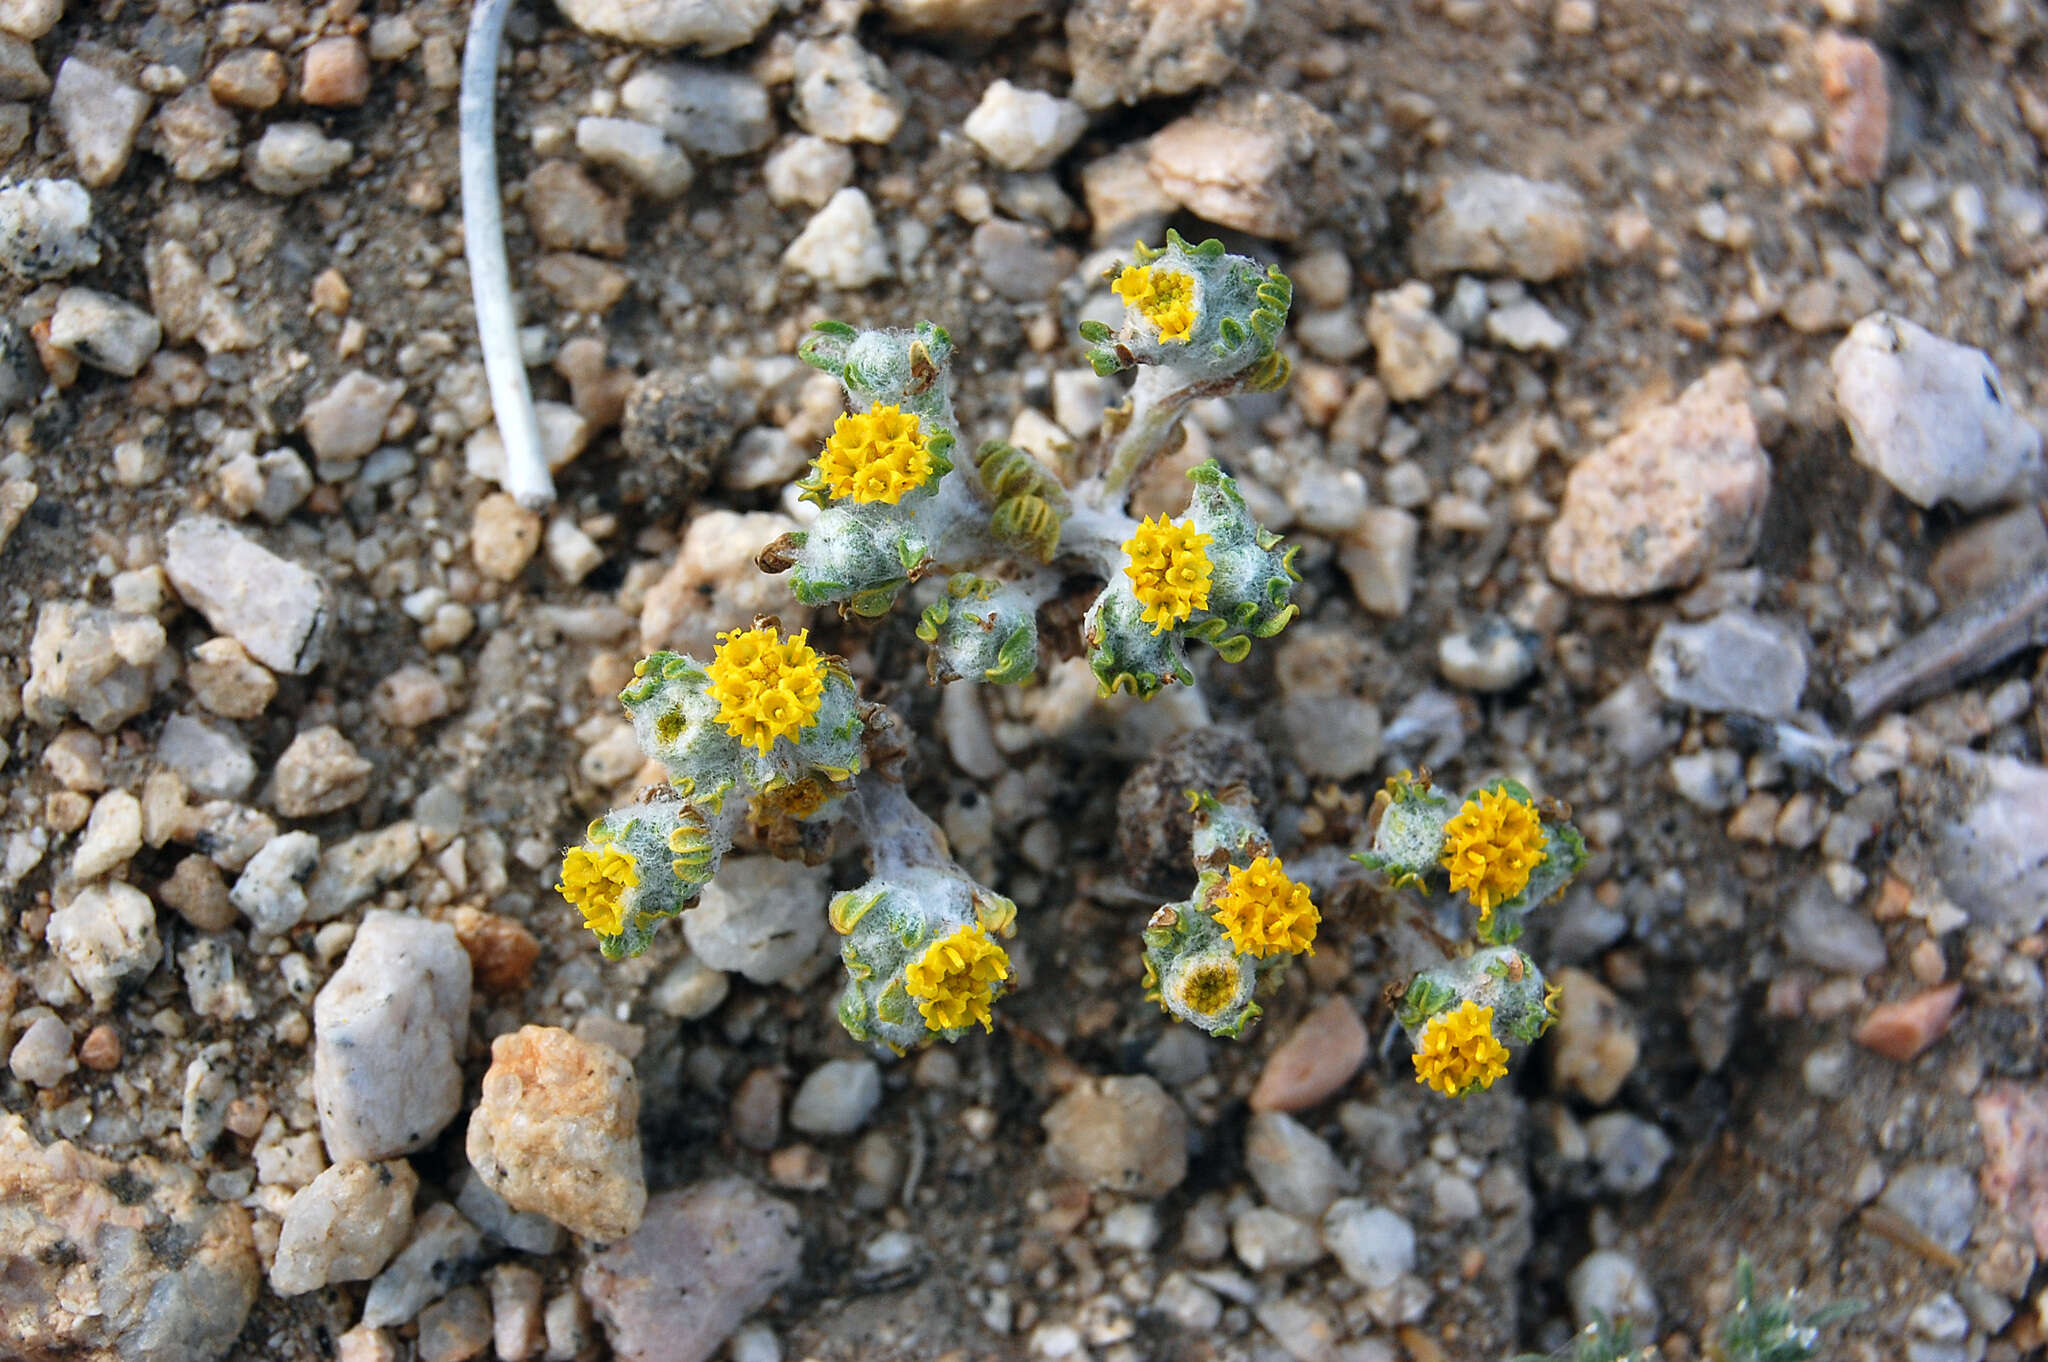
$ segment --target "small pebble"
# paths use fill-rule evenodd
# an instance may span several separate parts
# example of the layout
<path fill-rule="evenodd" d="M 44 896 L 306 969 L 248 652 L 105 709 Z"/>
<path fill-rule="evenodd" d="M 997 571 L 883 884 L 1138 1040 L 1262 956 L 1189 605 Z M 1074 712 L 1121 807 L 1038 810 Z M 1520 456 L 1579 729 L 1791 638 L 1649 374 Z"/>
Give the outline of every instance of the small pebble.
<path fill-rule="evenodd" d="M 77 181 L 68 179 L 28 179 L 0 189 L 0 262 L 17 277 L 32 281 L 53 280 L 99 264 L 102 245 L 93 230 L 93 209 L 90 194 Z"/>
<path fill-rule="evenodd" d="M 860 189 L 850 187 L 838 190 L 812 218 L 783 254 L 783 264 L 817 280 L 844 289 L 858 289 L 894 273 L 868 198 Z"/>
<path fill-rule="evenodd" d="M 823 206 L 851 180 L 855 160 L 850 149 L 839 143 L 807 134 L 790 137 L 769 156 L 762 170 L 769 198 L 780 207 L 804 205 L 816 208 Z"/>
<path fill-rule="evenodd" d="M 449 1204 L 441 1201 L 418 1215 L 411 1239 L 395 1259 L 375 1278 L 362 1304 L 362 1324 L 379 1328 L 404 1325 L 415 1319 L 426 1306 L 445 1295 L 454 1282 L 472 1271 L 485 1252 L 481 1234 Z"/>
<path fill-rule="evenodd" d="M 1533 675 L 1536 665 L 1535 651 L 1529 636 L 1496 616 L 1483 617 L 1468 628 L 1445 635 L 1438 643 L 1438 671 L 1452 685 L 1486 695 L 1512 689 Z"/>
<path fill-rule="evenodd" d="M 692 182 L 694 171 L 686 155 L 666 138 L 661 128 L 634 119 L 585 117 L 576 124 L 575 143 L 578 153 L 591 163 L 619 171 L 640 191 L 660 200 L 682 195 Z"/>
<path fill-rule="evenodd" d="M 521 574 L 539 546 L 542 535 L 542 521 L 538 514 L 522 506 L 508 493 L 496 492 L 485 498 L 476 508 L 471 529 L 472 556 L 479 570 L 496 581 L 511 582 Z"/>
<path fill-rule="evenodd" d="M 1088 124 L 1086 113 L 1077 103 L 1039 91 L 1022 89 L 1000 78 L 989 86 L 962 126 L 962 132 L 998 166 L 1015 172 L 1047 169 L 1077 141 Z"/>
<path fill-rule="evenodd" d="M 331 725 L 321 725 L 298 734 L 277 761 L 266 796 L 269 803 L 288 818 L 306 818 L 337 811 L 358 802 L 367 794 L 374 765 L 359 755 L 353 745 Z"/>
<path fill-rule="evenodd" d="M 1341 1089 L 1364 1061 L 1370 1038 L 1354 1007 L 1343 997 L 1332 997 L 1309 1012 L 1291 1033 L 1276 1047 L 1261 1071 L 1248 1103 L 1254 1112 L 1278 1111 L 1297 1112 L 1321 1103 Z"/>
<path fill-rule="evenodd" d="M 1164 1195 L 1182 1182 L 1187 1173 L 1187 1118 L 1178 1104 L 1150 1076 L 1116 1076 L 1085 1079 L 1066 1092 L 1042 1118 L 1047 1134 L 1046 1156 L 1055 1167 L 1102 1188 L 1145 1199 Z"/>
<path fill-rule="evenodd" d="M 1321 1216 L 1352 1181 L 1326 1142 L 1291 1116 L 1274 1110 L 1255 1114 L 1247 1128 L 1244 1153 L 1246 1169 L 1270 1206 L 1309 1221 Z"/>
<path fill-rule="evenodd" d="M 124 377 L 134 377 L 156 351 L 162 339 L 162 327 L 151 313 L 122 299 L 92 290 L 74 287 L 62 291 L 49 324 L 49 341 L 92 367 Z"/>
<path fill-rule="evenodd" d="M 288 82 L 288 69 L 283 56 L 266 48 L 248 48 L 229 54 L 214 67 L 208 78 L 208 89 L 221 103 L 248 110 L 260 111 L 271 108 L 283 98 Z"/>
<path fill-rule="evenodd" d="M 1952 982 L 1906 998 L 1876 1006 L 1854 1031 L 1856 1042 L 1900 1064 L 1911 1062 L 1943 1036 L 1956 1013 L 1962 997 L 1962 984 Z"/>
<path fill-rule="evenodd" d="M 906 102 L 902 87 L 879 58 L 862 47 L 850 33 L 799 42 L 794 55 L 795 82 L 790 103 L 790 115 L 803 130 L 838 142 L 888 143 L 903 123 Z"/>
<path fill-rule="evenodd" d="M 300 97 L 304 103 L 316 107 L 344 107 L 361 104 L 369 92 L 370 78 L 369 57 L 360 41 L 351 36 L 331 36 L 316 40 L 306 48 L 301 57 Z"/>
<path fill-rule="evenodd" d="M 38 1014 L 24 1026 L 9 1053 L 9 1069 L 18 1080 L 40 1088 L 53 1088 L 78 1068 L 72 1052 L 71 1032 L 56 1015 L 46 1009 L 34 1009 Z M 26 1014 L 17 1014 L 16 1024 L 20 1026 Z"/>
<path fill-rule="evenodd" d="M 1322 1219 L 1322 1239 L 1349 1278 L 1371 1289 L 1386 1289 L 1415 1267 L 1416 1237 L 1412 1224 L 1393 1211 L 1357 1198 L 1344 1198 L 1332 1204 Z"/>
<path fill-rule="evenodd" d="M 881 1100 L 881 1077 L 879 1068 L 872 1060 L 831 1060 L 809 1073 L 799 1087 L 790 1108 L 789 1121 L 793 1128 L 812 1136 L 849 1135 L 864 1125 Z"/>
<path fill-rule="evenodd" d="M 248 181 L 259 191 L 282 197 L 293 196 L 322 185 L 332 173 L 353 158 L 354 150 L 348 141 L 328 138 L 317 124 L 297 122 L 269 123 L 254 149 L 243 158 Z"/>
<path fill-rule="evenodd" d="M 1915 504 L 1926 508 L 1948 499 L 1968 510 L 1982 509 L 2013 496 L 2043 491 L 2042 433 L 2011 404 L 1999 370 L 1983 351 L 1939 337 L 1907 320 L 1880 312 L 1858 321 L 1831 355 L 1836 405 L 1850 433 L 1854 458 L 1876 471 Z"/>
<path fill-rule="evenodd" d="M 100 188 L 117 180 L 129 161 L 136 135 L 149 111 L 150 98 L 110 71 L 72 55 L 61 64 L 50 98 L 51 112 L 63 134 L 81 180 L 87 187 Z M 0 80 L 0 97 L 20 98 L 42 93 L 17 88 L 10 95 L 4 87 L 21 82 Z M 0 72 L 12 63 L 0 62 Z"/>
<path fill-rule="evenodd" d="M 1582 1329 L 1599 1318 L 1614 1323 L 1627 1322 L 1645 1336 L 1655 1336 L 1658 1319 L 1658 1304 L 1644 1272 L 1632 1257 L 1616 1250 L 1600 1250 L 1588 1255 L 1573 1269 L 1566 1283 L 1575 1318 Z"/>
<path fill-rule="evenodd" d="M 43 935 L 54 957 L 65 965 L 76 985 L 88 995 L 96 1012 L 109 1010 L 124 986 L 149 974 L 162 959 L 163 947 L 156 927 L 155 908 L 148 896 L 123 882 L 113 881 L 91 885 L 49 916 Z"/>

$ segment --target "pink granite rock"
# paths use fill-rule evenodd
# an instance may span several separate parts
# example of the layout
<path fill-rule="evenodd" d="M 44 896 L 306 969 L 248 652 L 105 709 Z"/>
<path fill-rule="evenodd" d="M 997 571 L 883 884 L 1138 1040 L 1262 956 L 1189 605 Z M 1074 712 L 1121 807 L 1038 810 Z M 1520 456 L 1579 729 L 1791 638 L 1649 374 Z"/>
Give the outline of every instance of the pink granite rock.
<path fill-rule="evenodd" d="M 1546 564 L 1551 577 L 1581 594 L 1629 598 L 1690 584 L 1714 568 L 1741 564 L 1755 547 L 1770 481 L 1770 467 L 1748 405 L 1749 381 L 1739 363 L 1729 362 L 1711 370 L 1673 402 L 1657 408 L 1571 469 L 1562 510 L 1547 534 Z"/>

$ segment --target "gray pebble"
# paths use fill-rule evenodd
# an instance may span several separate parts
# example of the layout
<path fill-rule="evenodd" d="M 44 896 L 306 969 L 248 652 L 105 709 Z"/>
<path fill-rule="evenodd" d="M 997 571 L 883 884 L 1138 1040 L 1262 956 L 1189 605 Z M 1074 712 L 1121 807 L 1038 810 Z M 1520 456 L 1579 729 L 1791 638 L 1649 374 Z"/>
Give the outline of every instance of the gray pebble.
<path fill-rule="evenodd" d="M 1445 680 L 1455 686 L 1481 693 L 1498 693 L 1515 687 L 1532 675 L 1537 664 L 1531 638 L 1502 619 L 1487 616 L 1463 630 L 1443 636 L 1438 645 L 1438 668 Z"/>
<path fill-rule="evenodd" d="M 871 1060 L 830 1060 L 806 1076 L 792 1103 L 788 1120 L 795 1129 L 814 1136 L 846 1135 L 861 1129 L 882 1098 L 880 1068 Z"/>
<path fill-rule="evenodd" d="M 1952 1164 L 1921 1162 L 1907 1165 L 1894 1173 L 1879 1200 L 1881 1205 L 1906 1219 L 1930 1239 L 1952 1253 L 1960 1250 L 1969 1239 L 1978 1201 L 1977 1181 L 1967 1170 Z"/>
<path fill-rule="evenodd" d="M 1352 1181 L 1328 1144 L 1299 1121 L 1283 1112 L 1262 1112 L 1251 1118 L 1245 1144 L 1246 1169 L 1270 1205 L 1289 1214 L 1312 1219 L 1323 1214 Z"/>
<path fill-rule="evenodd" d="M 254 758 L 237 733 L 226 731 L 185 714 L 176 714 L 167 719 L 158 737 L 155 753 L 157 761 L 179 774 L 194 793 L 207 798 L 238 799 L 250 788 L 258 774 Z"/>
<path fill-rule="evenodd" d="M 1638 1194 L 1653 1187 L 1674 1150 L 1671 1142 L 1658 1125 L 1627 1112 L 1611 1112 L 1593 1118 L 1585 1127 L 1594 1160 L 1600 1164 L 1603 1185 L 1620 1194 Z"/>
<path fill-rule="evenodd" d="M 72 1049 L 72 1036 L 67 1026 L 50 1009 L 28 1009 L 14 1017 L 14 1024 L 22 1029 L 9 1054 L 8 1066 L 17 1079 L 40 1088 L 53 1087 L 78 1068 Z"/>
<path fill-rule="evenodd" d="M 1883 969 L 1888 959 L 1883 936 L 1867 915 L 1837 900 L 1825 881 L 1814 877 L 1797 891 L 1792 904 L 1784 916 L 1781 928 L 1788 953 L 1797 960 L 1834 973 L 1868 975 Z"/>
<path fill-rule="evenodd" d="M 627 80 L 619 93 L 622 106 L 635 117 L 660 128 L 687 150 L 716 159 L 749 155 L 769 145 L 776 131 L 767 88 L 748 74 L 717 67 L 684 63 L 666 63 L 643 68 Z"/>
<path fill-rule="evenodd" d="M 136 135 L 149 111 L 150 98 L 109 71 L 72 55 L 61 64 L 50 100 L 50 109 L 70 151 L 81 181 L 89 187 L 106 186 L 118 178 L 130 160 Z"/>
<path fill-rule="evenodd" d="M 318 186 L 354 155 L 349 142 L 328 138 L 317 124 L 292 122 L 270 124 L 253 150 L 244 157 L 248 181 L 259 191 L 287 198 Z"/>
<path fill-rule="evenodd" d="M 1351 1279 L 1372 1289 L 1390 1288 L 1401 1276 L 1413 1270 L 1416 1259 L 1416 1235 L 1409 1222 L 1394 1212 L 1357 1198 L 1344 1198 L 1334 1203 L 1322 1219 L 1322 1240 Z"/>
<path fill-rule="evenodd" d="M 71 179 L 32 179 L 0 189 L 0 264 L 21 279 L 36 281 L 56 279 L 99 264 L 101 245 L 93 229 L 91 196 L 83 186 Z"/>
<path fill-rule="evenodd" d="M 1950 499 L 1966 509 L 1979 509 L 2041 484 L 2042 433 L 2011 404 L 1996 366 L 1983 351 L 1942 338 L 1905 319 L 1881 312 L 1859 320 L 1831 355 L 1836 404 L 1851 434 L 1853 455 L 1922 508 Z"/>
<path fill-rule="evenodd" d="M 328 620 L 327 592 L 323 579 L 295 562 L 282 559 L 215 516 L 189 516 L 174 524 L 166 536 L 164 569 L 181 598 L 205 616 L 217 631 L 234 637 L 257 660 L 273 670 L 299 675 L 317 666 L 324 646 Z"/>
<path fill-rule="evenodd" d="M 92 290 L 72 287 L 60 294 L 49 324 L 50 343 L 72 353 L 89 366 L 124 377 L 135 377 L 161 343 L 162 329 L 153 314 L 120 298 Z"/>
<path fill-rule="evenodd" d="M 1638 1336 L 1655 1336 L 1658 1319 L 1658 1303 L 1640 1266 L 1628 1254 L 1614 1250 L 1600 1250 L 1586 1256 L 1571 1273 L 1566 1284 L 1575 1319 L 1582 1328 L 1600 1317 L 1616 1323 L 1626 1321 L 1634 1325 Z"/>
<path fill-rule="evenodd" d="M 361 1322 L 368 1327 L 382 1328 L 405 1324 L 415 1318 L 422 1309 L 445 1294 L 463 1270 L 483 1257 L 483 1236 L 448 1203 L 435 1204 L 417 1218 L 411 1241 L 373 1282 L 364 1301 Z"/>
<path fill-rule="evenodd" d="M 230 901 L 249 918 L 255 936 L 277 936 L 293 928 L 303 917 L 308 903 L 304 885 L 319 863 L 320 845 L 317 835 L 303 831 L 292 831 L 274 837 L 250 860 L 230 891 Z"/>
<path fill-rule="evenodd" d="M 1294 1216 L 1267 1207 L 1253 1207 L 1239 1214 L 1232 1224 L 1232 1244 L 1238 1258 L 1248 1269 L 1258 1272 L 1274 1269 L 1285 1271 L 1311 1264 L 1324 1256 L 1325 1248 L 1313 1226 Z"/>
<path fill-rule="evenodd" d="M 1668 620 L 1657 632 L 1646 669 L 1659 691 L 1671 701 L 1709 712 L 1735 712 L 1770 718 L 1786 718 L 1795 712 L 1807 681 L 1808 667 L 1804 639 L 1788 625 L 1739 610 L 1728 610 L 1695 625 Z"/>
<path fill-rule="evenodd" d="M 1744 786 L 1742 761 L 1739 754 L 1729 749 L 1711 748 L 1673 758 L 1668 766 L 1675 790 L 1689 802 L 1708 812 L 1720 812 L 1731 808 L 1742 797 Z"/>
<path fill-rule="evenodd" d="M 776 983 L 797 973 L 818 952 L 827 925 L 819 908 L 827 897 L 824 871 L 768 856 L 728 857 L 721 866 L 717 879 L 704 889 L 696 905 L 682 915 L 683 932 L 695 956 L 714 969 L 739 972 L 756 983 Z"/>

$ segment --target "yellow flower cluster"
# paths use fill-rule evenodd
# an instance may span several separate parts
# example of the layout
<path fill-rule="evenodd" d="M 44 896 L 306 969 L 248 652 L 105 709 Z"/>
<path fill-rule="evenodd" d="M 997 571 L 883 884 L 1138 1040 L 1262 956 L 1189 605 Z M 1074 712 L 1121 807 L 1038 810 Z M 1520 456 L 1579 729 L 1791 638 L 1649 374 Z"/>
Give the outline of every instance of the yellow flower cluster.
<path fill-rule="evenodd" d="M 1479 791 L 1445 826 L 1446 839 L 1442 859 L 1452 892 L 1465 891 L 1479 911 L 1482 929 L 1489 921 L 1494 907 L 1522 892 L 1534 871 L 1546 858 L 1547 837 L 1533 808 L 1527 801 L 1493 791 Z"/>
<path fill-rule="evenodd" d="M 1160 342 L 1179 343 L 1189 340 L 1197 318 L 1194 278 L 1186 273 L 1149 266 L 1130 266 L 1120 272 L 1112 287 L 1121 300 L 1136 311 L 1157 329 Z"/>
<path fill-rule="evenodd" d="M 624 898 L 640 881 L 636 858 L 613 845 L 600 845 L 594 851 L 581 846 L 570 849 L 563 860 L 561 881 L 554 887 L 570 904 L 581 912 L 587 928 L 606 937 L 622 934 L 625 926 Z"/>
<path fill-rule="evenodd" d="M 938 1031 L 980 1023 L 986 1031 L 992 1030 L 991 1006 L 998 986 L 1009 977 L 1008 955 L 978 923 L 966 925 L 932 943 L 905 971 L 905 987 L 931 1030 Z"/>
<path fill-rule="evenodd" d="M 1263 959 L 1275 954 L 1313 953 L 1313 943 L 1320 918 L 1306 886 L 1288 879 L 1278 858 L 1261 856 L 1245 867 L 1232 867 L 1224 890 L 1217 902 L 1215 916 L 1237 952 Z"/>
<path fill-rule="evenodd" d="M 1446 1096 L 1459 1097 L 1474 1089 L 1484 1090 L 1507 1072 L 1508 1050 L 1492 1034 L 1493 1009 L 1468 1000 L 1456 1009 L 1438 1014 L 1427 1023 L 1413 1061 L 1418 1081 Z"/>
<path fill-rule="evenodd" d="M 1155 521 L 1148 516 L 1122 548 L 1130 561 L 1124 570 L 1133 587 L 1133 594 L 1145 608 L 1141 619 L 1153 625 L 1155 634 L 1207 607 L 1214 570 L 1205 550 L 1213 537 L 1196 532 L 1193 522 L 1175 522 L 1162 516 Z"/>
<path fill-rule="evenodd" d="M 882 403 L 863 413 L 842 414 L 815 464 L 820 481 L 831 497 L 862 503 L 895 503 L 930 480 L 934 465 L 928 438 L 922 432 L 919 416 Z"/>
<path fill-rule="evenodd" d="M 823 700 L 825 665 L 820 655 L 807 644 L 807 630 L 798 631 L 783 642 L 772 627 L 721 633 L 713 661 L 708 668 L 712 695 L 719 705 L 717 719 L 730 735 L 765 755 L 778 737 L 795 740 L 803 729 L 816 723 Z"/>

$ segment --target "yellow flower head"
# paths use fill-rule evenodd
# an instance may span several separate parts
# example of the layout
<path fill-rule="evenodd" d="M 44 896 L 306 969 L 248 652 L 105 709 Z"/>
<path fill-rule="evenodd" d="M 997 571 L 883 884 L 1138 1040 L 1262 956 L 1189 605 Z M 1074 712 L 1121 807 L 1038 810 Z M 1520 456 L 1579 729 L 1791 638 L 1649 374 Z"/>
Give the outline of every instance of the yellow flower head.
<path fill-rule="evenodd" d="M 922 433 L 919 416 L 887 404 L 875 406 L 865 413 L 842 414 L 814 465 L 822 485 L 832 498 L 864 503 L 899 503 L 903 496 L 927 483 L 934 468 L 929 439 Z"/>
<path fill-rule="evenodd" d="M 929 1028 L 937 1032 L 979 1022 L 986 1030 L 992 1030 L 991 1004 L 999 985 L 1009 977 L 1008 954 L 990 938 L 980 923 L 966 925 L 932 943 L 905 971 L 905 985 Z"/>
<path fill-rule="evenodd" d="M 1320 917 L 1306 886 L 1288 879 L 1278 858 L 1259 857 L 1246 867 L 1232 867 L 1226 887 L 1216 903 L 1215 918 L 1225 930 L 1235 951 L 1262 959 L 1275 954 L 1313 953 L 1313 943 Z"/>
<path fill-rule="evenodd" d="M 1205 549 L 1213 537 L 1196 532 L 1193 522 L 1175 522 L 1162 516 L 1156 521 L 1148 516 L 1122 548 L 1130 561 L 1123 571 L 1133 584 L 1133 594 L 1144 607 L 1142 621 L 1153 624 L 1155 634 L 1207 607 L 1214 570 Z"/>
<path fill-rule="evenodd" d="M 1242 976 L 1234 961 L 1223 959 L 1202 961 L 1186 971 L 1177 982 L 1175 998 L 1189 1010 L 1203 1017 L 1214 1017 L 1225 1011 L 1238 998 Z"/>
<path fill-rule="evenodd" d="M 625 924 L 624 898 L 640 881 L 635 857 L 614 845 L 601 845 L 594 849 L 579 846 L 568 851 L 562 864 L 562 878 L 555 887 L 569 903 L 582 913 L 587 928 L 600 935 L 617 936 L 623 932 Z"/>
<path fill-rule="evenodd" d="M 807 629 L 781 641 L 772 627 L 720 633 L 720 644 L 708 669 L 712 696 L 719 704 L 717 719 L 730 735 L 765 755 L 778 737 L 795 740 L 802 730 L 816 723 L 823 700 L 825 665 L 820 655 L 807 644 Z"/>
<path fill-rule="evenodd" d="M 1458 813 L 1445 826 L 1446 840 L 1441 862 L 1448 871 L 1451 891 L 1466 891 L 1479 910 L 1482 929 L 1491 919 L 1493 908 L 1524 890 L 1535 868 L 1546 860 L 1547 837 L 1530 802 L 1505 793 L 1483 790 L 1465 802 Z"/>
<path fill-rule="evenodd" d="M 1419 1083 L 1424 1083 L 1446 1096 L 1461 1096 L 1474 1089 L 1484 1090 L 1507 1072 L 1508 1050 L 1492 1034 L 1493 1009 L 1468 1000 L 1456 1009 L 1433 1016 L 1426 1025 L 1413 1061 Z"/>
<path fill-rule="evenodd" d="M 1161 342 L 1179 343 L 1188 341 L 1196 321 L 1194 278 L 1186 273 L 1152 266 L 1130 266 L 1121 271 L 1112 287 L 1120 299 L 1155 327 Z"/>

